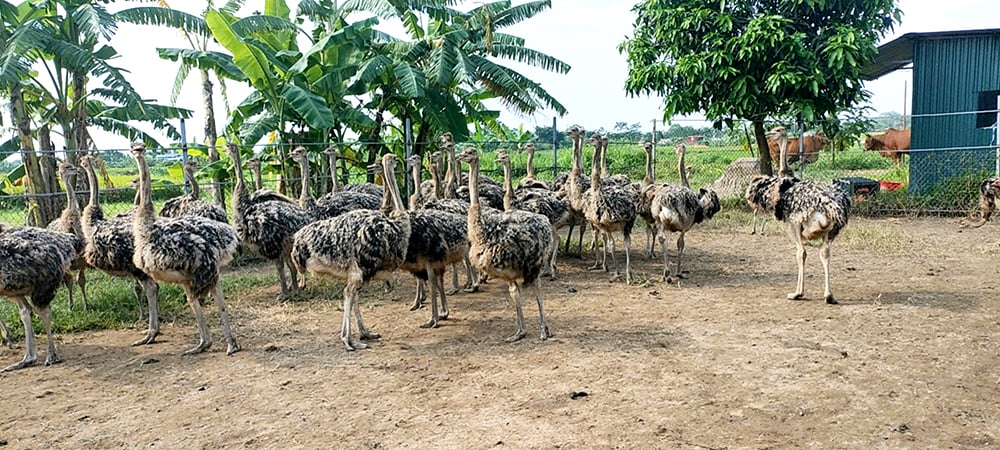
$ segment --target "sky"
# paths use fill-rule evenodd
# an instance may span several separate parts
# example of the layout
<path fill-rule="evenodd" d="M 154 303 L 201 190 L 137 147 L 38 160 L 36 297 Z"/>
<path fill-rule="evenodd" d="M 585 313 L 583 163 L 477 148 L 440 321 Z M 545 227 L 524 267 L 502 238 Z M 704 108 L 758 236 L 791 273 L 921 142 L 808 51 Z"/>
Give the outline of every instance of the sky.
<path fill-rule="evenodd" d="M 529 78 L 538 82 L 568 110 L 568 114 L 558 119 L 558 129 L 577 123 L 586 129 L 613 128 L 616 122 L 640 123 L 644 131 L 650 131 L 654 119 L 662 122 L 661 99 L 651 97 L 628 97 L 623 90 L 628 68 L 625 56 L 618 52 L 617 46 L 631 34 L 634 16 L 630 9 L 636 0 L 552 0 L 552 8 L 505 31 L 524 38 L 527 46 L 558 58 L 572 66 L 568 74 L 558 74 L 522 66 L 513 66 Z M 112 44 L 122 56 L 114 64 L 130 72 L 129 79 L 142 96 L 167 104 L 176 71 L 176 63 L 158 59 L 155 47 L 189 47 L 178 33 L 164 29 L 121 24 Z M 1000 0 L 897 0 L 903 13 L 902 22 L 882 40 L 882 44 L 909 32 L 921 32 L 997 28 L 1000 15 Z M 911 70 L 900 70 L 864 84 L 873 94 L 870 103 L 877 113 L 909 111 Z M 199 77 L 194 73 L 185 85 L 177 105 L 194 110 L 195 115 L 187 124 L 189 138 L 201 138 L 203 120 Z M 511 127 L 524 123 L 526 129 L 552 124 L 553 112 L 545 111 L 526 117 L 504 110 L 500 120 Z M 238 83 L 229 83 L 230 104 L 236 104 L 250 91 Z M 120 138 L 94 133 L 99 147 L 128 146 Z M 674 122 L 694 126 L 706 125 L 701 116 L 674 118 Z M 199 2 L 180 0 L 171 3 L 174 7 L 196 13 L 200 7 L 184 8 Z M 220 96 L 216 95 L 216 108 L 220 131 L 225 122 Z M 249 0 L 245 12 L 262 8 L 263 0 Z M 290 6 L 298 2 L 289 0 Z"/>

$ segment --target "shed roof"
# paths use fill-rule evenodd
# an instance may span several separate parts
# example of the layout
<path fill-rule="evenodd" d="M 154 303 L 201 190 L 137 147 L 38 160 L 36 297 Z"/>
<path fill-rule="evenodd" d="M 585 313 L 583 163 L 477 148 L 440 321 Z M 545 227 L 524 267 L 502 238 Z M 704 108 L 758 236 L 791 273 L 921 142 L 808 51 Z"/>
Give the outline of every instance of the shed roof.
<path fill-rule="evenodd" d="M 1000 35 L 1000 28 L 993 29 L 963 30 L 937 32 L 907 33 L 879 47 L 877 56 L 873 61 L 861 69 L 862 78 L 866 80 L 874 80 L 888 73 L 905 67 L 912 64 L 914 43 L 921 40 L 945 38 L 956 38 L 989 35 Z"/>

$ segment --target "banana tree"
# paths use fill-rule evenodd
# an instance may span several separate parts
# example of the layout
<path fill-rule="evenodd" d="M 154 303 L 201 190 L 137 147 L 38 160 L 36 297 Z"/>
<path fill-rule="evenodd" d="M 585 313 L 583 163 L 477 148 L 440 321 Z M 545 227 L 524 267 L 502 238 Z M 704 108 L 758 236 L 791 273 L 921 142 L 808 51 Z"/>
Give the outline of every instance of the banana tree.
<path fill-rule="evenodd" d="M 228 114 L 228 100 L 226 96 L 226 80 L 245 81 L 246 77 L 234 63 L 231 55 L 211 50 L 209 46 L 212 35 L 203 17 L 190 14 L 174 9 L 164 0 L 159 0 L 160 6 L 131 8 L 120 11 L 114 15 L 121 21 L 142 25 L 152 25 L 179 29 L 191 48 L 156 48 L 159 56 L 164 59 L 180 62 L 170 96 L 170 104 L 174 106 L 185 82 L 193 70 L 197 70 L 200 76 L 205 117 L 204 130 L 204 144 L 210 164 L 219 160 L 219 153 L 215 144 L 218 139 L 218 133 L 215 114 L 213 76 L 218 82 Z M 223 175 L 219 174 L 212 177 L 216 184 L 212 189 L 214 202 L 225 205 L 225 194 L 221 184 Z M 219 10 L 231 15 L 235 14 L 244 2 L 240 1 L 230 0 Z M 214 6 L 214 1 L 208 0 L 204 11 Z"/>

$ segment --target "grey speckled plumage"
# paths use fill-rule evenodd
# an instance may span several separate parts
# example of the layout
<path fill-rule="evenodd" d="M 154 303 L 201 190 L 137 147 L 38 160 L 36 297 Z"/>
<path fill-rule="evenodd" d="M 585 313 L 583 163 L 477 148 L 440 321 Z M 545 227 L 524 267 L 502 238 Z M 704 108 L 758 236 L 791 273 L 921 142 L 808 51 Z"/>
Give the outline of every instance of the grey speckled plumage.
<path fill-rule="evenodd" d="M 345 280 L 344 297 L 344 319 L 342 324 L 341 339 L 347 349 L 366 348 L 367 344 L 354 339 L 351 333 L 351 317 L 356 316 L 360 337 L 365 340 L 379 338 L 364 325 L 358 304 L 361 286 L 371 280 L 392 273 L 404 262 L 411 232 L 410 219 L 395 187 L 395 176 L 388 176 L 385 195 L 390 197 L 395 209 L 388 215 L 376 210 L 356 210 L 331 218 L 317 221 L 305 226 L 295 234 L 291 257 L 298 270 Z M 384 170 L 391 171 L 395 164 L 394 154 L 383 155 Z"/>
<path fill-rule="evenodd" d="M 310 164 L 307 151 L 304 147 L 298 147 L 290 153 L 291 158 L 301 166 L 302 182 L 300 205 L 308 211 L 317 220 L 332 218 L 354 210 L 375 210 L 381 208 L 382 194 L 373 195 L 365 192 L 363 188 L 348 191 L 341 188 L 336 177 L 333 178 L 332 191 L 313 201 L 310 188 Z M 327 155 L 331 158 L 330 163 L 335 169 L 336 163 L 336 151 L 328 151 Z"/>
<path fill-rule="evenodd" d="M 974 211 L 968 217 L 961 220 L 959 225 L 962 227 L 970 226 L 976 228 L 980 227 L 989 221 L 991 217 L 996 210 L 998 200 L 1000 200 L 1000 177 L 994 176 L 981 181 L 979 189 L 979 198 L 978 211 Z M 979 219 L 973 220 L 978 212 Z"/>
<path fill-rule="evenodd" d="M 33 365 L 37 359 L 34 334 L 31 320 L 32 308 L 36 309 L 47 335 L 47 350 L 46 365 L 60 362 L 51 333 L 50 303 L 54 299 L 56 292 L 73 260 L 79 258 L 84 246 L 83 240 L 71 234 L 34 227 L 19 227 L 15 228 L 3 228 L 0 234 L 0 295 L 7 297 L 18 305 L 25 334 L 25 355 L 21 362 L 6 367 L 4 371 L 14 370 Z M 10 340 L 9 334 L 5 339 Z"/>
<path fill-rule="evenodd" d="M 612 183 L 601 184 L 598 169 L 599 162 L 602 157 L 602 146 L 597 144 L 592 162 L 590 189 L 581 194 L 573 194 L 581 196 L 584 215 L 586 219 L 602 236 L 605 245 L 603 255 L 599 265 L 595 254 L 595 268 L 599 266 L 607 270 L 606 258 L 610 252 L 615 268 L 615 276 L 621 276 L 617 260 L 614 254 L 614 241 L 612 234 L 618 232 L 623 234 L 623 243 L 626 259 L 625 275 L 626 283 L 631 284 L 632 277 L 630 251 L 631 234 L 637 215 L 636 205 L 638 198 L 638 193 L 629 186 L 625 187 L 616 185 Z M 574 162 L 575 167 L 579 167 L 579 162 Z M 579 155 L 579 150 L 574 153 Z"/>
<path fill-rule="evenodd" d="M 197 319 L 199 331 L 199 343 L 183 354 L 199 353 L 210 347 L 212 342 L 201 307 L 201 300 L 211 292 L 218 307 L 229 355 L 241 350 L 231 332 L 228 312 L 225 307 L 223 290 L 219 280 L 220 272 L 232 259 L 238 248 L 239 240 L 232 226 L 198 216 L 185 216 L 174 218 L 159 218 L 153 213 L 149 169 L 145 159 L 145 146 L 141 143 L 134 143 L 131 148 L 138 167 L 140 181 L 139 200 L 133 220 L 134 255 L 133 260 L 136 266 L 156 281 L 179 284 L 184 290 L 187 300 Z"/>
<path fill-rule="evenodd" d="M 198 167 L 196 162 L 192 159 L 188 159 L 183 166 L 183 171 L 190 185 L 191 189 L 189 193 L 167 200 L 162 207 L 160 213 L 161 217 L 199 216 L 223 223 L 228 223 L 225 209 L 218 205 L 205 201 L 200 198 L 200 188 L 195 176 Z"/>
<path fill-rule="evenodd" d="M 274 263 L 279 277 L 280 298 L 285 298 L 301 288 L 297 272 L 290 258 L 292 240 L 295 233 L 313 220 L 311 214 L 295 202 L 283 196 L 268 196 L 262 195 L 255 198 L 253 194 L 248 196 L 241 165 L 241 155 L 238 147 L 230 143 L 227 149 L 234 161 L 236 180 L 231 201 L 234 214 L 233 221 L 236 233 L 241 243 L 248 249 Z M 287 267 L 291 281 L 291 288 L 284 275 Z M 264 192 L 258 189 L 254 194 Z"/>
<path fill-rule="evenodd" d="M 521 339 L 526 333 L 520 299 L 522 286 L 533 290 L 539 310 L 540 337 L 543 341 L 551 335 L 545 321 L 541 295 L 537 283 L 537 279 L 546 263 L 547 250 L 553 245 L 551 229 L 548 219 L 541 215 L 523 211 L 507 211 L 495 213 L 484 211 L 478 194 L 479 162 L 477 149 L 469 146 L 458 159 L 470 165 L 469 185 L 471 202 L 467 219 L 470 244 L 470 257 L 474 265 L 491 277 L 508 281 L 508 289 L 516 310 L 516 331 L 506 341 L 511 342 Z"/>
<path fill-rule="evenodd" d="M 133 345 L 152 344 L 159 332 L 158 310 L 158 285 L 147 275 L 135 266 L 133 259 L 134 251 L 134 240 L 132 232 L 134 211 L 128 215 L 116 216 L 109 220 L 104 220 L 104 212 L 99 200 L 100 189 L 94 167 L 93 156 L 83 156 L 79 162 L 86 172 L 90 188 L 90 199 L 83 211 L 82 225 L 86 240 L 86 246 L 83 255 L 89 265 L 113 276 L 134 278 L 135 282 L 134 288 L 140 311 L 140 321 L 142 317 L 141 299 L 145 296 L 149 309 L 149 326 L 143 338 L 133 343 Z"/>
<path fill-rule="evenodd" d="M 677 262 L 674 274 L 680 278 L 684 277 L 681 268 L 681 259 L 685 245 L 685 233 L 690 230 L 693 226 L 713 217 L 720 209 L 720 202 L 717 194 L 712 190 L 700 189 L 697 193 L 686 187 L 669 184 L 664 184 L 657 188 L 651 203 L 651 214 L 657 222 L 659 238 L 663 255 L 663 264 L 662 279 L 667 281 L 669 268 L 667 260 L 666 239 L 668 233 L 679 232 L 679 236 L 676 242 L 677 250 Z"/>
<path fill-rule="evenodd" d="M 804 287 L 804 268 L 806 256 L 805 240 L 821 239 L 820 258 L 824 268 L 824 298 L 828 304 L 837 304 L 830 288 L 830 273 L 829 264 L 831 243 L 847 224 L 850 217 L 851 199 L 845 192 L 826 183 L 811 181 L 802 181 L 789 177 L 781 177 L 770 190 L 772 197 L 767 204 L 774 204 L 774 216 L 787 224 L 790 237 L 797 246 L 798 280 L 795 292 L 788 294 L 788 299 L 802 299 Z M 784 127 L 776 127 L 767 133 L 768 137 L 778 142 L 781 154 L 779 173 L 787 173 L 787 164 L 786 160 L 788 140 Z"/>
<path fill-rule="evenodd" d="M 356 184 L 346 184 L 341 187 L 343 192 L 357 192 L 369 195 L 370 196 L 378 198 L 383 195 L 383 187 L 373 183 L 358 183 Z"/>

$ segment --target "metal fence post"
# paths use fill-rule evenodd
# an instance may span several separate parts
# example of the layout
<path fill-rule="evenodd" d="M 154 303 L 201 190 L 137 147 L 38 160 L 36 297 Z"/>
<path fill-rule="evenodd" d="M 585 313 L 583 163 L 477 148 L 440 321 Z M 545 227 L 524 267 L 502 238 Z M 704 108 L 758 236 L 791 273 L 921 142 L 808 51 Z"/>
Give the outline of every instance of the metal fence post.
<path fill-rule="evenodd" d="M 996 117 L 997 119 L 994 125 L 994 142 L 997 147 L 996 149 L 995 176 L 1000 176 L 1000 95 L 998 95 L 997 100 L 997 110 Z"/>
<path fill-rule="evenodd" d="M 651 156 L 653 167 L 653 173 L 655 177 L 656 165 L 656 155 L 657 133 L 657 119 L 652 119 L 652 130 L 651 145 L 652 143 L 651 152 Z"/>
<path fill-rule="evenodd" d="M 190 193 L 191 189 L 191 180 L 188 179 L 187 172 L 184 168 L 188 159 L 188 148 L 186 140 L 186 130 L 185 119 L 181 118 L 180 121 L 181 150 L 182 176 L 184 183 L 184 190 L 185 194 Z"/>
<path fill-rule="evenodd" d="M 804 161 L 804 143 L 805 137 L 804 135 L 805 131 L 803 119 L 801 112 L 798 116 L 798 120 L 799 138 L 798 142 L 799 146 L 798 150 L 799 166 L 799 178 L 804 180 L 804 170 L 805 166 Z"/>

